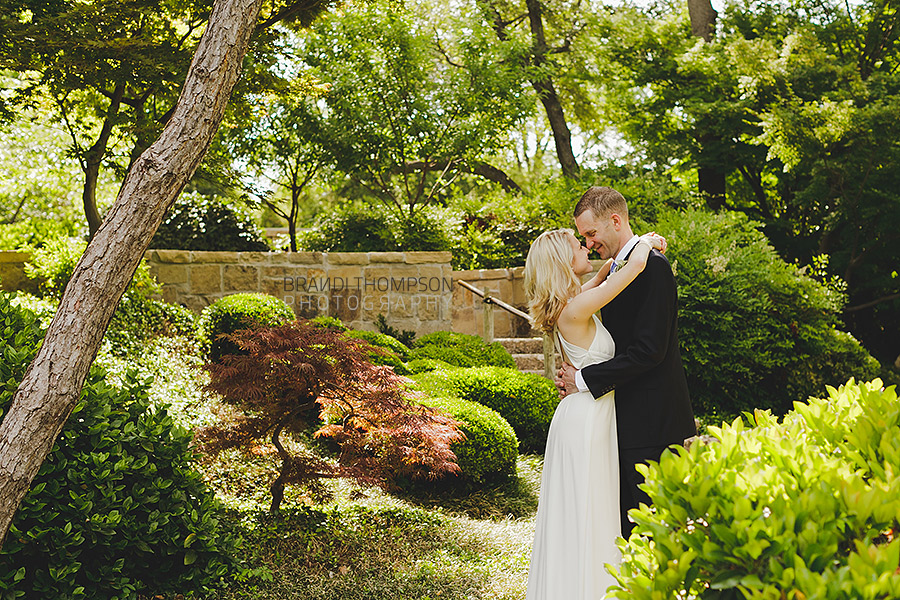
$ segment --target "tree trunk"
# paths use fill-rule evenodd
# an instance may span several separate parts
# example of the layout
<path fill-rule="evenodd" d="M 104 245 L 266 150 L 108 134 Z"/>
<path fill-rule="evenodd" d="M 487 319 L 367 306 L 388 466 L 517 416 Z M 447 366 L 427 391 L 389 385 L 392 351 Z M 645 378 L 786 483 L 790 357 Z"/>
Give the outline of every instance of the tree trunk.
<path fill-rule="evenodd" d="M 711 41 L 714 35 L 717 16 L 717 12 L 713 8 L 710 0 L 688 0 L 688 6 L 692 35 L 703 39 L 707 42 Z"/>
<path fill-rule="evenodd" d="M 78 399 L 84 381 L 112 315 L 167 210 L 196 169 L 217 130 L 249 44 L 262 0 L 216 0 L 186 79 L 183 91 L 171 118 L 160 137 L 136 161 L 126 177 L 116 201 L 78 263 L 37 356 L 28 369 L 0 426 L 0 544 L 8 532 L 13 516 Z"/>
<path fill-rule="evenodd" d="M 724 206 L 726 189 L 726 173 L 718 166 L 706 163 L 714 162 L 718 157 L 713 157 L 713 161 L 708 160 L 710 152 L 706 147 L 715 139 L 708 133 L 700 133 L 697 140 L 700 145 L 698 161 L 698 190 L 712 210 L 718 210 Z M 688 0 L 688 6 L 692 35 L 702 38 L 708 43 L 714 38 L 717 13 L 713 8 L 710 0 Z"/>
<path fill-rule="evenodd" d="M 96 192 L 102 160 L 106 153 L 109 139 L 117 118 L 125 90 L 125 83 L 121 82 L 116 85 L 98 138 L 85 155 L 83 165 L 85 177 L 83 192 L 83 204 L 86 218 L 89 228 L 89 234 L 92 238 L 100 227 L 102 222 L 96 202 Z"/>
<path fill-rule="evenodd" d="M 560 100 L 553 84 L 552 78 L 548 75 L 543 75 L 538 78 L 531 80 L 532 85 L 545 109 L 552 130 L 558 158 L 564 176 L 571 178 L 578 177 L 580 170 L 574 155 L 571 142 L 571 136 Z M 548 51 L 543 25 L 542 9 L 540 0 L 526 0 L 533 42 L 533 65 L 539 69 L 546 63 L 546 55 Z"/>

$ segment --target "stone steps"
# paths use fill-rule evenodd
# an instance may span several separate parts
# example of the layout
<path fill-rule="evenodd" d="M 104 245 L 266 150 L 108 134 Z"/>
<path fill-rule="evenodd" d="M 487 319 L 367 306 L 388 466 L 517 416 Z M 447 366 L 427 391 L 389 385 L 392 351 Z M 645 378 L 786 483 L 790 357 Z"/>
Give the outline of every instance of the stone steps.
<path fill-rule="evenodd" d="M 527 373 L 534 373 L 544 376 L 543 338 L 538 337 L 532 338 L 497 338 L 496 341 L 503 345 L 515 360 L 518 370 Z M 557 365 L 559 360 L 557 356 Z"/>

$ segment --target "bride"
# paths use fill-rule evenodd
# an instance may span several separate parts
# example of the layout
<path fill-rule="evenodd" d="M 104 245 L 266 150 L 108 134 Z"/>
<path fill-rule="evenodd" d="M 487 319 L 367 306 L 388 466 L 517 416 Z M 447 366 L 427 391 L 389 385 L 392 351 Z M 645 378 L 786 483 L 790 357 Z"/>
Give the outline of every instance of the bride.
<path fill-rule="evenodd" d="M 614 541 L 620 534 L 618 452 L 614 391 L 595 400 L 588 391 L 565 396 L 557 407 L 550 426 L 547 440 L 526 600 L 600 600 L 615 581 L 603 565 L 619 563 L 621 558 Z M 592 271 L 587 248 L 580 244 L 570 228 L 543 232 L 531 245 L 525 264 L 525 287 L 529 300 L 529 311 L 535 326 L 552 335 L 563 359 L 577 368 L 611 359 L 615 352 L 614 341 L 595 313 L 629 285 L 644 270 L 651 248 L 664 250 L 665 239 L 653 233 L 642 236 L 623 267 L 610 276 L 610 261 L 603 265 L 595 276 L 582 285 L 580 277 Z"/>

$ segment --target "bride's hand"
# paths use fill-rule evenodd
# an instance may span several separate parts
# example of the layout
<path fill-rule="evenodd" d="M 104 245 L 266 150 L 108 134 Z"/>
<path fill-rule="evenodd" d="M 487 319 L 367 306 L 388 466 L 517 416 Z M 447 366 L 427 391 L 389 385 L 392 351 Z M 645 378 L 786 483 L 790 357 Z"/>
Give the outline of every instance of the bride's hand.
<path fill-rule="evenodd" d="M 665 238 L 655 232 L 650 232 L 640 237 L 649 243 L 651 247 L 665 254 L 667 247 L 667 242 Z"/>

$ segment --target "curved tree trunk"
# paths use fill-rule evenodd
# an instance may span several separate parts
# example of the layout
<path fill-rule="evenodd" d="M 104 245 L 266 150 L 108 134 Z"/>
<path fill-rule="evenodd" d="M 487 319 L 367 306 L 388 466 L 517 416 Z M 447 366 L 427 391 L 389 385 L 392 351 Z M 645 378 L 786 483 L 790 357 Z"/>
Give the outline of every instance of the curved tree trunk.
<path fill-rule="evenodd" d="M 83 191 L 83 203 L 85 215 L 89 228 L 89 234 L 92 238 L 100 227 L 102 222 L 96 202 L 96 193 L 102 159 L 106 154 L 108 143 L 116 120 L 118 116 L 125 89 L 125 82 L 119 82 L 113 92 L 104 122 L 97 140 L 85 154 L 83 165 L 85 180 Z"/>
<path fill-rule="evenodd" d="M 164 215 L 200 163 L 220 123 L 256 23 L 262 0 L 216 0 L 207 26 L 190 67 L 180 99 L 162 135 L 133 164 L 112 207 L 81 258 L 68 285 L 38 355 L 28 369 L 0 426 L 0 544 L 8 531 L 13 516 L 74 406 L 112 315 Z"/>
<path fill-rule="evenodd" d="M 558 158 L 564 176 L 570 178 L 578 177 L 580 170 L 572 148 L 571 135 L 564 113 L 563 108 L 550 75 L 545 75 L 531 81 L 533 87 L 545 109 L 553 135 Z M 541 0 L 526 0 L 533 43 L 533 65 L 539 68 L 545 64 L 548 48 L 544 31 Z"/>

